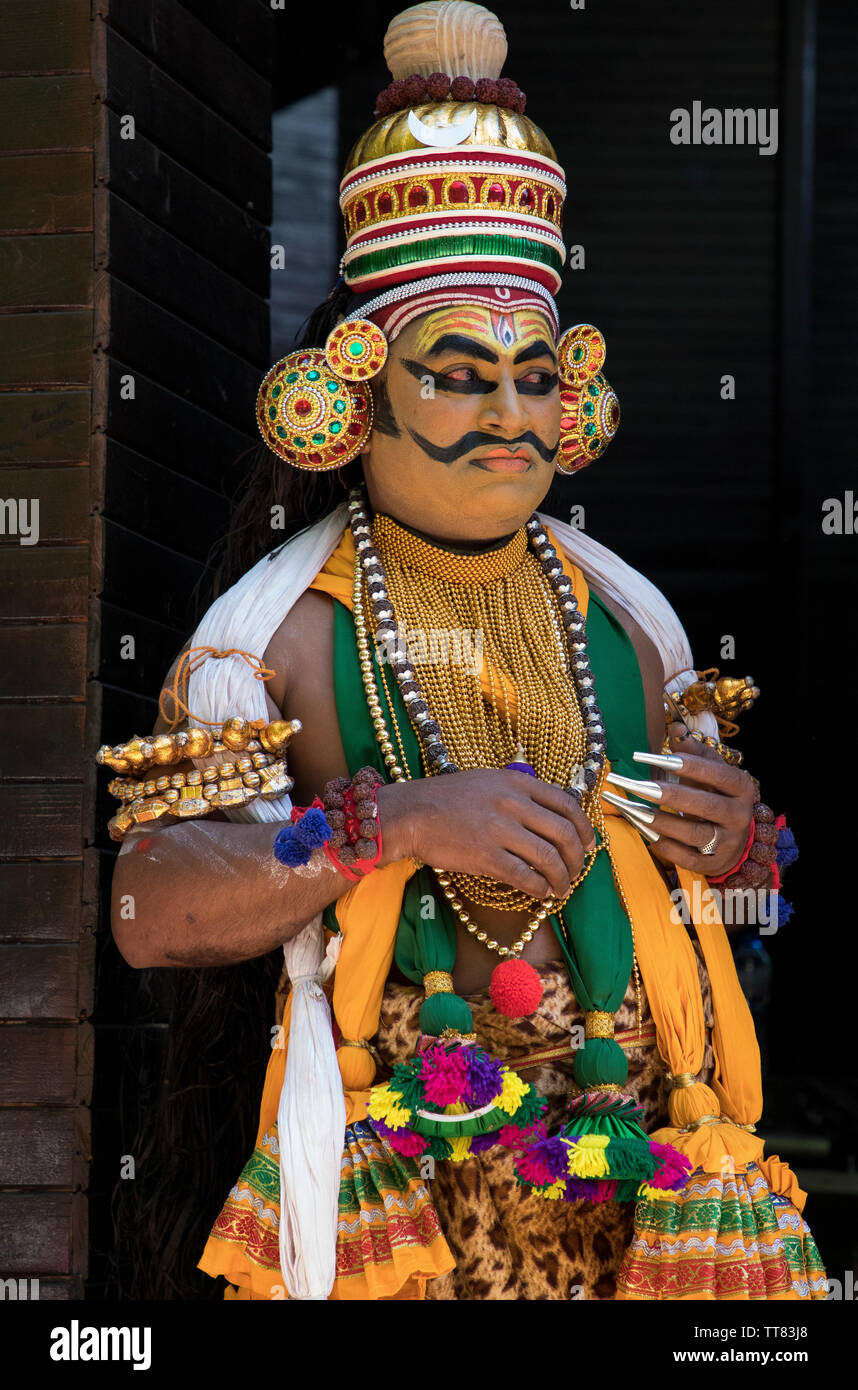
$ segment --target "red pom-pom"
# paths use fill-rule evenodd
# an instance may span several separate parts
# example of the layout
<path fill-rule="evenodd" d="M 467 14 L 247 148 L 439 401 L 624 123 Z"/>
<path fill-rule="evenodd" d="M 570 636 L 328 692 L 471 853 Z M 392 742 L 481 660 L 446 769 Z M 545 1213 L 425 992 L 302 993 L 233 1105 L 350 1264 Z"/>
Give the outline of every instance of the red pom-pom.
<path fill-rule="evenodd" d="M 542 998 L 543 986 L 537 971 L 528 963 L 519 959 L 508 959 L 496 967 L 492 974 L 490 984 L 490 997 L 493 1005 L 498 1012 L 510 1018 L 521 1018 L 535 1013 Z"/>

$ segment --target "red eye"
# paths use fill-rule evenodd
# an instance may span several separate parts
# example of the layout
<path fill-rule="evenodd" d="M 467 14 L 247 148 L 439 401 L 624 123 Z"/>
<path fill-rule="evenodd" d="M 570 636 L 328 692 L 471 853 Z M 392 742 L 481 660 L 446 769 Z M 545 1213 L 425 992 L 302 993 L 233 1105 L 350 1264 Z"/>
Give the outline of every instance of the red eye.
<path fill-rule="evenodd" d="M 474 369 L 463 367 L 461 368 L 453 369 L 445 374 L 446 379 L 457 381 L 469 381 L 475 379 Z"/>

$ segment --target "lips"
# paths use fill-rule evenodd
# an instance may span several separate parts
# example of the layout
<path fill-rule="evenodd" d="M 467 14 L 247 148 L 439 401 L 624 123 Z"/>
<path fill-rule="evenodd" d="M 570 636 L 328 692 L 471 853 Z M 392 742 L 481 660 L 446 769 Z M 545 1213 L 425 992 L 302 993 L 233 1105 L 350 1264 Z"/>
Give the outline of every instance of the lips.
<path fill-rule="evenodd" d="M 471 461 L 475 466 L 483 468 L 489 471 L 506 472 L 523 472 L 531 467 L 531 461 L 526 451 L 522 449 L 512 451 L 508 449 L 497 448 L 476 457 Z"/>

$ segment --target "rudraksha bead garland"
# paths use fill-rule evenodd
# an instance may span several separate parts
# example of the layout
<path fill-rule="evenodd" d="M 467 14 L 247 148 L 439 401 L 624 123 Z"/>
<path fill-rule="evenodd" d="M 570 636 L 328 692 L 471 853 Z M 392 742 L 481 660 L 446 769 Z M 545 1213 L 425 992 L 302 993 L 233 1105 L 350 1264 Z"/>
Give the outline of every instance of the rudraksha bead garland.
<path fill-rule="evenodd" d="M 340 776 L 325 783 L 322 798 L 326 818 L 333 832 L 328 842 L 342 863 L 350 865 L 359 859 L 371 859 L 376 855 L 379 827 L 376 789 L 384 780 L 375 769 L 367 766 L 360 769 L 351 780 Z"/>
<path fill-rule="evenodd" d="M 598 784 L 606 756 L 605 729 L 595 692 L 595 683 L 587 652 L 585 625 L 570 581 L 564 573 L 562 564 L 539 519 L 534 514 L 526 524 L 529 542 L 558 606 L 569 658 L 569 664 L 585 727 L 586 749 L 580 776 L 568 790 L 582 799 L 583 791 L 592 792 Z M 375 644 L 392 643 L 397 631 L 397 624 L 388 591 L 382 558 L 372 541 L 371 526 L 362 487 L 351 490 L 348 503 L 349 522 L 357 553 L 364 575 L 375 624 Z M 441 775 L 461 770 L 448 753 L 439 723 L 432 716 L 411 662 L 403 651 L 396 651 L 391 664 L 411 722 L 421 742 L 431 771 Z"/>

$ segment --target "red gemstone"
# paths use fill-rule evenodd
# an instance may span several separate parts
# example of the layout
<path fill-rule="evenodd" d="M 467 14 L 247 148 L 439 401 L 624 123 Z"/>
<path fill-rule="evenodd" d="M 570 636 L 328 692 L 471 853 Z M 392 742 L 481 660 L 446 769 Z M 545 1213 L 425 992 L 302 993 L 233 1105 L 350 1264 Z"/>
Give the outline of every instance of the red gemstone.
<path fill-rule="evenodd" d="M 365 204 L 361 200 L 358 204 L 355 210 L 355 219 L 357 223 L 361 223 L 366 220 L 367 212 Z"/>
<path fill-rule="evenodd" d="M 576 441 L 568 439 L 563 441 L 561 446 L 564 452 L 570 452 L 576 448 Z"/>
<path fill-rule="evenodd" d="M 347 452 L 346 446 L 342 444 L 338 444 L 333 447 L 332 451 L 335 456 L 340 456 Z"/>
<path fill-rule="evenodd" d="M 561 402 L 565 405 L 573 405 L 577 402 L 577 397 L 574 393 L 568 392 L 561 392 Z"/>
<path fill-rule="evenodd" d="M 354 421 L 348 427 L 348 432 L 354 436 L 360 436 L 363 432 L 363 425 Z"/>
<path fill-rule="evenodd" d="M 313 408 L 313 403 L 304 399 L 300 399 L 294 403 L 293 409 L 297 415 L 302 416 L 309 414 Z"/>
<path fill-rule="evenodd" d="M 502 185 L 498 183 L 493 183 L 489 186 L 488 193 L 488 202 L 502 204 L 506 201 L 506 192 Z"/>
<path fill-rule="evenodd" d="M 380 195 L 377 201 L 377 209 L 379 214 L 386 215 L 392 211 L 392 198 L 390 193 L 385 192 Z"/>
<path fill-rule="evenodd" d="M 307 461 L 313 464 L 321 464 L 323 461 L 321 454 L 314 452 L 306 454 Z"/>
<path fill-rule="evenodd" d="M 614 404 L 611 408 L 611 423 L 615 426 L 618 422 L 619 418 L 619 408 L 617 404 Z"/>
<path fill-rule="evenodd" d="M 568 430 L 575 428 L 576 422 L 573 418 L 565 417 L 561 419 L 561 428 Z"/>
<path fill-rule="evenodd" d="M 428 201 L 428 197 L 427 190 L 423 187 L 419 185 L 413 187 L 409 190 L 408 199 L 409 206 L 413 208 L 426 205 Z"/>
<path fill-rule="evenodd" d="M 519 204 L 522 207 L 529 207 L 533 206 L 534 198 L 532 190 L 528 187 L 524 187 L 520 193 Z"/>
<path fill-rule="evenodd" d="M 468 200 L 468 188 L 462 181 L 455 181 L 449 185 L 448 196 L 450 203 L 466 203 Z"/>
<path fill-rule="evenodd" d="M 546 213 L 549 218 L 553 218 L 555 211 L 555 201 L 553 196 L 549 195 L 546 204 Z"/>

